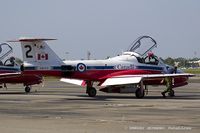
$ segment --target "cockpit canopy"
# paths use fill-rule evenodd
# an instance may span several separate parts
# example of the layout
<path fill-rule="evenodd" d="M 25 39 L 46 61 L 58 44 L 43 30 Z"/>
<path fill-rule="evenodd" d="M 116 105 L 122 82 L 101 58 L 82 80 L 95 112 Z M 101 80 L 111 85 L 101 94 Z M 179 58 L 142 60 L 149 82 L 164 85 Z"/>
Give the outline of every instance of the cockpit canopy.
<path fill-rule="evenodd" d="M 128 49 L 124 54 L 129 54 L 131 53 L 137 58 L 138 62 L 147 64 L 158 65 L 159 61 L 158 57 L 153 54 L 152 51 L 153 49 L 157 47 L 157 43 L 156 42 L 152 37 L 148 36 L 142 36 L 138 38 L 132 43 L 131 44 Z"/>
<path fill-rule="evenodd" d="M 127 51 L 134 52 L 138 53 L 142 57 L 146 56 L 148 52 L 152 51 L 153 49 L 157 47 L 157 43 L 156 42 L 152 37 L 148 36 L 142 36 L 136 39 L 136 40 L 132 42 Z"/>
<path fill-rule="evenodd" d="M 21 64 L 18 63 L 21 63 L 19 59 L 14 57 L 13 57 L 11 53 L 13 52 L 13 49 L 9 44 L 5 43 L 1 43 L 0 46 L 0 66 L 13 66 L 11 67 L 16 66 Z"/>
<path fill-rule="evenodd" d="M 0 43 L 0 59 L 1 61 L 11 53 L 13 52 L 13 50 L 11 46 L 6 43 L 2 43 L 1 45 Z"/>

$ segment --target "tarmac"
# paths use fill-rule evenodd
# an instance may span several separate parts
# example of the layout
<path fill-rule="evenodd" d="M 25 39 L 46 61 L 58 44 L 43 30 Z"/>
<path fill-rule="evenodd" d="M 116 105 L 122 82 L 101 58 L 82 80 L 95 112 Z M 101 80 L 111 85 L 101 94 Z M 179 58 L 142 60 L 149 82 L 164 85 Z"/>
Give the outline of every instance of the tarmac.
<path fill-rule="evenodd" d="M 63 83 L 56 80 L 51 79 L 45 82 L 45 88 L 40 85 L 33 86 L 31 93 L 28 94 L 24 93 L 24 89 L 22 85 L 8 85 L 8 90 L 2 89 L 0 91 L 0 133 L 64 133 L 68 132 L 73 133 L 73 132 L 78 133 L 121 133 L 125 132 L 130 133 L 136 132 L 141 133 L 146 132 L 151 133 L 160 132 L 169 133 L 167 132 L 176 133 L 200 133 L 200 80 L 198 79 L 191 80 L 189 85 L 175 89 L 175 97 L 171 98 L 172 97 L 163 98 L 160 93 L 164 90 L 165 86 L 149 87 L 148 95 L 141 99 L 137 99 L 134 94 L 119 94 L 105 93 L 98 91 L 97 96 L 93 98 L 89 97 L 85 94 L 85 88 Z"/>

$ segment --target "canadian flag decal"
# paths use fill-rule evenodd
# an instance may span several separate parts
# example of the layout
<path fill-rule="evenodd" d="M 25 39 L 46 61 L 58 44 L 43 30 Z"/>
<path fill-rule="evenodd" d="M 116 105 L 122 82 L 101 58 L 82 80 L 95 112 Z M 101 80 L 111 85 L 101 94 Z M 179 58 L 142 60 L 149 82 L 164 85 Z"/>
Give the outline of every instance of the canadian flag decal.
<path fill-rule="evenodd" d="M 48 54 L 46 53 L 41 53 L 37 55 L 37 59 L 40 60 L 48 60 Z"/>

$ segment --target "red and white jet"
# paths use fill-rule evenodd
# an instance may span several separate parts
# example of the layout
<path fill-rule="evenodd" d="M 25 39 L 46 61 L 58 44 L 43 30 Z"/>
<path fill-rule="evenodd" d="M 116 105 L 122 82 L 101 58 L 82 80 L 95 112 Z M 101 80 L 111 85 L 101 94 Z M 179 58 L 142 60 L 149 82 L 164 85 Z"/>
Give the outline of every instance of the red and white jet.
<path fill-rule="evenodd" d="M 24 74 L 31 74 L 43 76 L 55 76 L 61 78 L 61 81 L 78 85 L 82 86 L 86 86 L 86 93 L 91 97 L 96 96 L 96 90 L 93 85 L 94 82 L 98 83 L 97 86 L 100 86 L 100 91 L 107 92 L 115 92 L 120 93 L 131 92 L 135 92 L 137 98 L 143 98 L 145 94 L 144 89 L 148 85 L 162 85 L 166 84 L 160 82 L 166 77 L 172 77 L 174 82 L 173 85 L 174 88 L 188 84 L 188 77 L 193 76 L 192 74 L 183 73 L 181 70 L 174 69 L 174 67 L 169 66 L 163 63 L 163 61 L 151 52 L 153 48 L 157 47 L 156 41 L 152 38 L 148 36 L 142 36 L 137 39 L 130 47 L 127 51 L 118 56 L 102 60 L 72 60 L 62 61 L 52 50 L 45 41 L 54 40 L 56 39 L 34 38 L 21 38 L 13 42 L 21 42 L 24 63 L 22 69 Z"/>
<path fill-rule="evenodd" d="M 38 84 L 40 84 L 42 81 L 42 77 L 41 77 L 37 75 L 29 75 L 21 73 L 19 64 L 17 64 L 14 57 L 9 57 L 13 50 L 11 46 L 6 43 L 2 43 L 1 45 L 0 43 L 0 83 L 1 87 L 6 87 L 7 82 L 8 83 L 13 84 L 24 84 L 25 88 L 25 90 L 27 93 L 30 92 L 31 88 L 31 85 Z"/>

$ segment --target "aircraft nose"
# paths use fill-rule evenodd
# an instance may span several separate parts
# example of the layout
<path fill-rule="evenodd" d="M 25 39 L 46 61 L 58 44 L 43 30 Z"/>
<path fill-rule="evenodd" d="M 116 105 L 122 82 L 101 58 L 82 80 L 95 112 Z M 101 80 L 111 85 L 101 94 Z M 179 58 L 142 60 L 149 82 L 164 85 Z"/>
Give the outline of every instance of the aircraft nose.
<path fill-rule="evenodd" d="M 174 73 L 174 69 L 171 67 L 167 67 L 167 73 L 171 73 L 170 74 Z"/>
<path fill-rule="evenodd" d="M 176 73 L 185 73 L 183 71 L 177 68 L 177 66 L 172 67 L 174 66 L 166 66 L 167 73 L 171 74 Z"/>

